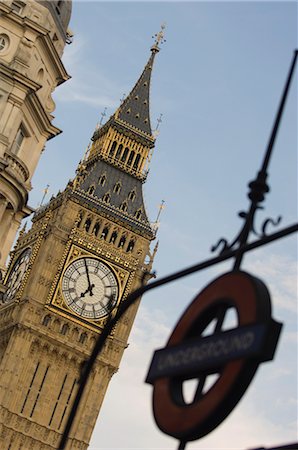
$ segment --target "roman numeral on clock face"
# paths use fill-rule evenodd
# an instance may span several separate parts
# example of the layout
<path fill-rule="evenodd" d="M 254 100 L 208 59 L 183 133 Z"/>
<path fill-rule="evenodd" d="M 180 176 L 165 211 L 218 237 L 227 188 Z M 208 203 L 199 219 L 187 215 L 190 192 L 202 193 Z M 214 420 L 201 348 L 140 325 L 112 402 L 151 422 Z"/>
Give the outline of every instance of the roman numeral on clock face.
<path fill-rule="evenodd" d="M 82 257 L 69 264 L 64 273 L 62 279 L 61 287 L 64 300 L 69 309 L 80 315 L 82 317 L 90 319 L 99 319 L 107 315 L 117 304 L 119 294 L 118 281 L 116 275 L 110 267 L 101 261 L 93 257 Z"/>

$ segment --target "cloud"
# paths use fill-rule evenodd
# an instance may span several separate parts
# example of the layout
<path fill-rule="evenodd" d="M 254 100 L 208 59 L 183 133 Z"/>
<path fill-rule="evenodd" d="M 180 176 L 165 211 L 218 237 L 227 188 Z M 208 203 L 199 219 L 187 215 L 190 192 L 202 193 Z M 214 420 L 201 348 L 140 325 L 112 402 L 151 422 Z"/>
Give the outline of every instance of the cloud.
<path fill-rule="evenodd" d="M 270 289 L 272 302 L 275 307 L 292 313 L 297 314 L 297 307 L 296 303 L 297 295 L 297 263 L 294 259 L 287 256 L 288 255 L 275 254 L 262 251 L 259 255 L 249 262 L 246 266 L 248 271 L 257 274 L 258 277 L 262 278 Z"/>
<path fill-rule="evenodd" d="M 119 372 L 112 379 L 91 441 L 90 450 L 99 450 L 114 449 L 125 450 L 176 449 L 178 444 L 174 439 L 161 433 L 154 422 L 151 405 L 152 387 L 144 382 L 154 350 L 163 347 L 172 331 L 169 319 L 161 308 L 152 307 L 147 302 L 141 305 L 129 340 L 130 344 L 124 355 Z M 273 362 L 262 365 L 242 400 L 224 422 L 206 437 L 200 440 L 188 443 L 187 450 L 221 450 L 246 449 L 264 446 L 274 446 L 296 440 L 297 426 L 295 419 L 296 404 L 295 393 L 297 376 L 294 359 L 288 360 L 287 353 L 279 351 Z M 278 307 L 292 314 L 296 295 L 295 283 L 296 277 L 295 261 L 286 255 L 268 254 L 266 251 L 266 266 L 263 262 L 263 255 L 259 254 L 257 259 L 247 263 L 245 270 L 258 274 L 271 289 L 274 302 L 278 301 Z M 296 354 L 297 343 L 292 331 L 287 331 L 281 337 L 289 354 Z"/>
<path fill-rule="evenodd" d="M 85 48 L 88 47 L 88 39 L 84 36 L 79 34 L 71 45 L 66 47 L 63 58 L 63 62 L 72 78 L 56 90 L 54 95 L 56 100 L 60 102 L 76 102 L 95 107 L 105 107 L 115 109 L 119 104 L 119 99 L 115 99 L 115 92 L 122 92 L 121 86 L 114 82 L 104 73 L 104 64 L 100 68 L 89 59 L 84 59 Z"/>

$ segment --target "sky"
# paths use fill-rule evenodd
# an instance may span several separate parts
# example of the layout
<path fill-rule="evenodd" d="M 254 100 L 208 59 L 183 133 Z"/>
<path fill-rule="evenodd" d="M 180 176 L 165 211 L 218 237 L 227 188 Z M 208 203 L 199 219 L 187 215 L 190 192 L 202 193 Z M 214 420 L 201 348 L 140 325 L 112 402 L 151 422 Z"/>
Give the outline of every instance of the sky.
<path fill-rule="evenodd" d="M 45 185 L 50 184 L 47 199 L 67 184 L 84 152 L 106 106 L 107 118 L 116 110 L 123 95 L 129 93 L 149 58 L 153 35 L 159 31 L 161 23 L 166 22 L 165 42 L 155 60 L 151 86 L 151 122 L 154 129 L 159 115 L 163 114 L 149 175 L 144 190 L 147 211 L 152 223 L 156 218 L 161 200 L 165 201 L 158 234 L 159 248 L 153 265 L 158 278 L 211 257 L 211 246 L 224 236 L 230 241 L 239 233 L 242 222 L 237 213 L 248 208 L 247 186 L 259 170 L 297 39 L 297 6 L 294 2 L 131 2 L 74 1 L 70 27 L 74 33 L 73 43 L 66 47 L 63 60 L 72 79 L 55 90 L 55 124 L 64 132 L 48 143 L 33 180 L 30 204 L 36 208 L 41 201 Z M 283 323 L 283 329 L 274 360 L 261 365 L 245 395 L 227 419 L 205 438 L 188 444 L 186 449 L 241 450 L 297 441 L 297 267 L 297 242 L 295 236 L 289 236 L 245 255 L 241 268 L 262 279 L 270 290 L 274 318 Z M 180 316 L 198 292 L 219 275 L 231 270 L 234 262 L 230 261 L 175 282 L 144 295 L 119 372 L 112 378 L 90 445 L 90 450 L 119 449 L 177 449 L 177 440 L 162 434 L 154 423 L 151 405 L 152 386 L 144 383 L 153 351 L 164 346 Z M 256 219 L 257 229 L 267 217 L 283 216 L 280 229 L 297 221 L 297 68 L 296 77 L 291 89 L 269 170 L 270 191 Z"/>

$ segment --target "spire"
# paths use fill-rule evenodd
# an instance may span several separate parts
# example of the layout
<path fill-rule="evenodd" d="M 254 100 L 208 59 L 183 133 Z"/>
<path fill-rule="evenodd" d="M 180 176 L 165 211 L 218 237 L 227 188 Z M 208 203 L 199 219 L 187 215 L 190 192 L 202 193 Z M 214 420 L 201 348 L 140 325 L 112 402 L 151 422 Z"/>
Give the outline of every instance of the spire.
<path fill-rule="evenodd" d="M 139 79 L 130 93 L 122 103 L 116 113 L 115 118 L 135 128 L 148 135 L 152 136 L 152 132 L 150 122 L 149 99 L 151 74 L 155 56 L 159 52 L 160 48 L 159 45 L 164 42 L 164 31 L 165 25 L 163 24 L 160 31 L 155 36 L 155 41 L 151 49 L 151 55 Z"/>

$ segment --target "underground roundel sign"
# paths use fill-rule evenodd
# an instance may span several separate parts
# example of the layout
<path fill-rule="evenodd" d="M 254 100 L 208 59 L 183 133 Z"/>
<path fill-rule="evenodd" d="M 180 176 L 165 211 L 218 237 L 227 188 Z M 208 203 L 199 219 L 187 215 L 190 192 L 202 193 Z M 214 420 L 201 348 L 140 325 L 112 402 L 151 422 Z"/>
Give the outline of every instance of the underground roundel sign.
<path fill-rule="evenodd" d="M 270 298 L 268 290 L 262 281 L 245 272 L 235 271 L 223 275 L 216 279 L 198 294 L 179 320 L 165 348 L 155 351 L 147 377 L 145 381 L 153 385 L 153 410 L 157 425 L 165 433 L 181 440 L 188 441 L 203 437 L 220 424 L 237 404 L 249 385 L 260 363 L 273 359 L 274 354 L 282 325 L 272 319 Z M 196 388 L 191 401 L 185 398 L 185 388 L 187 380 L 195 380 Z"/>

